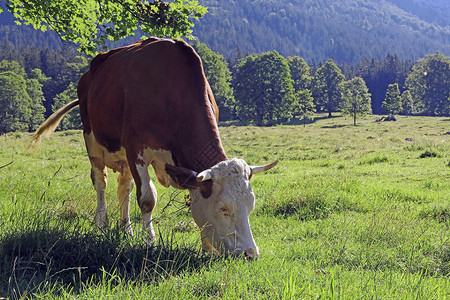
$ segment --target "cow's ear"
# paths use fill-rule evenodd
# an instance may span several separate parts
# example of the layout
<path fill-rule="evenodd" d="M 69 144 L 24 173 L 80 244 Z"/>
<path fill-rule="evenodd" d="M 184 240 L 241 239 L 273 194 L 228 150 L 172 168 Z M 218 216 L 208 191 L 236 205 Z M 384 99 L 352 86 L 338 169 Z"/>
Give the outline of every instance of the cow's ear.
<path fill-rule="evenodd" d="M 186 189 L 194 189 L 198 187 L 197 180 L 196 181 L 197 172 L 196 172 L 192 170 L 181 167 L 174 166 L 169 164 L 165 164 L 165 169 L 167 173 L 175 183 L 177 185 L 181 188 Z"/>
<path fill-rule="evenodd" d="M 213 183 L 213 181 L 211 180 L 208 180 L 198 183 L 199 188 L 202 195 L 202 197 L 206 199 L 210 197 L 212 193 Z"/>
<path fill-rule="evenodd" d="M 166 163 L 165 168 L 167 173 L 175 183 L 178 187 L 185 189 L 199 189 L 204 199 L 211 197 L 213 184 L 212 180 L 206 180 L 199 183 L 197 176 L 198 175 L 195 171 L 188 169 L 171 165 Z"/>

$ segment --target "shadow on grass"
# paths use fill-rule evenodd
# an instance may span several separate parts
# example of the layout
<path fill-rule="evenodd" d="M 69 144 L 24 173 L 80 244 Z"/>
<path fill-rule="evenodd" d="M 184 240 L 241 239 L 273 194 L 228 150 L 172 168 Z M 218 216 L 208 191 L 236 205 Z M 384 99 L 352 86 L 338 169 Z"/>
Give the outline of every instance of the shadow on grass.
<path fill-rule="evenodd" d="M 321 128 L 331 129 L 340 128 L 346 127 L 349 125 L 345 124 L 334 124 L 336 125 L 332 125 L 326 126 L 328 125 L 324 126 L 321 126 Z"/>
<path fill-rule="evenodd" d="M 105 278 L 120 278 L 122 282 L 152 282 L 187 271 L 192 272 L 205 265 L 209 264 L 213 258 L 204 254 L 188 245 L 177 245 L 172 238 L 148 248 L 144 242 L 135 241 L 138 239 L 127 238 L 121 230 L 111 230 L 105 233 L 98 233 L 79 230 L 71 231 L 56 227 L 52 229 L 47 228 L 18 231 L 4 234 L 0 240 L 0 295 L 12 299 L 25 297 L 31 293 L 46 291 L 50 289 L 58 289 L 78 291 L 87 283 L 96 285 L 105 284 Z"/>
<path fill-rule="evenodd" d="M 308 119 L 300 119 L 296 117 L 294 117 L 287 121 L 282 123 L 282 125 L 306 125 L 315 123 L 320 120 L 329 119 L 341 118 L 343 116 L 339 115 L 332 115 L 331 117 L 327 115 L 323 115 L 319 116 L 315 116 L 314 118 Z M 252 123 L 246 122 L 244 122 L 240 120 L 231 120 L 227 121 L 220 121 L 219 124 L 220 127 L 243 126 L 248 126 Z M 270 127 L 274 125 L 268 125 L 266 126 L 260 126 L 263 127 Z"/>

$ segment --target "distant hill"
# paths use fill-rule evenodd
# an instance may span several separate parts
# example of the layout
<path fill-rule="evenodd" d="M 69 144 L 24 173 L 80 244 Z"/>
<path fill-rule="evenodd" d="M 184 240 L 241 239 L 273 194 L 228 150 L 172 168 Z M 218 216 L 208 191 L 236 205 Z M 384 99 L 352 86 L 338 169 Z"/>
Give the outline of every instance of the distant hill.
<path fill-rule="evenodd" d="M 339 62 L 354 63 L 366 58 L 382 58 L 388 53 L 397 54 L 400 58 L 416 60 L 427 54 L 440 51 L 446 55 L 450 55 L 450 0 L 392 0 L 388 1 L 378 0 L 252 0 L 229 1 L 199 0 L 202 5 L 209 7 L 209 13 L 194 27 L 194 34 L 214 50 L 228 57 L 235 55 L 237 49 L 244 53 L 258 53 L 275 49 L 285 56 L 299 55 L 309 61 L 324 61 L 330 57 Z"/>
<path fill-rule="evenodd" d="M 55 32 L 48 31 L 44 33 L 40 31 L 35 30 L 32 26 L 16 25 L 14 16 L 6 10 L 4 1 L 0 1 L 0 7 L 4 8 L 4 12 L 0 14 L 0 43 L 8 42 L 12 44 L 18 49 L 30 46 L 33 46 L 39 48 L 47 48 L 51 50 L 59 49 L 65 46 L 63 42 Z"/>
<path fill-rule="evenodd" d="M 412 14 L 429 23 L 444 26 L 450 26 L 450 1 L 446 0 L 389 0 L 403 10 Z"/>
<path fill-rule="evenodd" d="M 203 5 L 209 7 L 209 13 L 194 26 L 194 35 L 216 52 L 223 54 L 226 58 L 233 59 L 238 52 L 242 55 L 276 50 L 284 56 L 301 56 L 309 62 L 322 62 L 332 57 L 339 63 L 356 63 L 365 58 L 384 58 L 388 53 L 395 54 L 402 59 L 416 60 L 427 54 L 438 51 L 450 56 L 450 0 L 234 0 L 198 0 Z M 47 47 L 51 49 L 61 48 L 63 44 L 56 34 L 49 32 L 45 33 L 37 32 L 28 26 L 18 26 L 14 24 L 14 18 L 8 13 L 2 13 L 0 17 L 0 41 L 9 41 L 19 48 L 25 46 Z"/>

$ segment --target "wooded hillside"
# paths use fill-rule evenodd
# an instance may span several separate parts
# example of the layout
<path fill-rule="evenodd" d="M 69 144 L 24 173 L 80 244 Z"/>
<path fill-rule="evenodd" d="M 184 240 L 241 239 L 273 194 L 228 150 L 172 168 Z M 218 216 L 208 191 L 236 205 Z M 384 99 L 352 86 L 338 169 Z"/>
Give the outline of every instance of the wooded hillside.
<path fill-rule="evenodd" d="M 259 53 L 276 49 L 283 56 L 299 56 L 310 62 L 314 60 L 322 62 L 332 57 L 336 62 L 356 63 L 365 58 L 372 57 L 379 59 L 385 57 L 387 53 L 396 54 L 401 58 L 415 60 L 427 54 L 439 51 L 445 54 L 450 54 L 450 9 L 444 9 L 449 4 L 433 1 L 422 4 L 409 0 L 380 1 L 376 0 L 252 0 L 230 1 L 200 0 L 201 4 L 209 8 L 209 12 L 194 26 L 194 34 L 213 50 L 222 54 L 226 57 L 234 57 L 237 48 L 244 54 Z"/>
<path fill-rule="evenodd" d="M 387 1 L 369 0 L 250 0 L 231 1 L 202 0 L 198 2 L 208 8 L 208 13 L 194 26 L 194 35 L 214 51 L 220 53 L 227 59 L 233 59 L 238 51 L 244 55 L 275 50 L 284 56 L 300 56 L 308 62 L 324 62 L 332 57 L 337 63 L 357 63 L 366 58 L 382 59 L 389 53 L 397 55 L 400 59 L 417 60 L 425 55 L 439 51 L 446 55 L 450 55 L 450 2 L 441 0 L 422 1 L 418 0 L 391 0 Z M 63 43 L 59 40 L 57 35 L 51 32 L 40 33 L 27 26 L 16 26 L 11 14 L 5 12 L 0 15 L 0 41 L 6 39 L 18 48 L 30 46 L 47 47 L 52 50 L 63 47 Z M 112 47 L 131 43 L 140 37 L 139 33 L 135 38 L 109 45 Z"/>

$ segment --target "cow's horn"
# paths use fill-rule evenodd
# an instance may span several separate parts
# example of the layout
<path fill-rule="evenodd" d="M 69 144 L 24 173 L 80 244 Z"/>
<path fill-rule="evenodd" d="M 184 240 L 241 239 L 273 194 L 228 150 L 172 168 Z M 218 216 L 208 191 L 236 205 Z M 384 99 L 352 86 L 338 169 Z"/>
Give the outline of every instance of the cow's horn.
<path fill-rule="evenodd" d="M 208 169 L 207 170 L 200 172 L 196 177 L 197 182 L 201 182 L 211 179 L 212 176 L 211 171 L 212 170 Z"/>
<path fill-rule="evenodd" d="M 274 161 L 274 162 L 264 166 L 250 166 L 251 170 L 252 170 L 252 174 L 255 174 L 263 172 L 268 170 L 272 168 L 278 164 L 278 160 Z"/>

